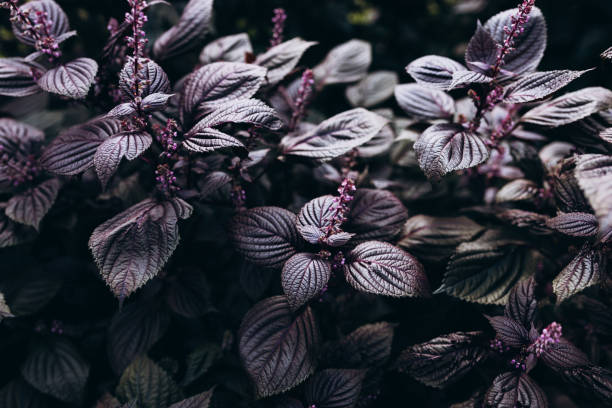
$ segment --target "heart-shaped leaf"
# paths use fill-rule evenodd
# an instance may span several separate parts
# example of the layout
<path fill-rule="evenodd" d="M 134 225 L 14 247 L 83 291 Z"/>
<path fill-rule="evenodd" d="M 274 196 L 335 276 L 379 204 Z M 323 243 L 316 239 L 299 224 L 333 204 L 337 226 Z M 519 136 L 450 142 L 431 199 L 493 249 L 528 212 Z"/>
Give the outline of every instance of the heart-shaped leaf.
<path fill-rule="evenodd" d="M 522 324 L 524 328 L 529 329 L 531 328 L 537 308 L 537 301 L 535 297 L 535 280 L 533 277 L 517 283 L 510 293 L 505 308 L 504 315 Z"/>
<path fill-rule="evenodd" d="M 127 100 L 132 101 L 138 96 L 135 92 L 132 85 L 137 74 L 141 85 L 140 97 L 145 97 L 154 93 L 168 93 L 170 90 L 170 83 L 166 73 L 157 63 L 149 59 L 139 59 L 138 62 L 140 68 L 137 73 L 133 57 L 128 56 L 125 64 L 119 75 L 119 86 L 124 95 Z"/>
<path fill-rule="evenodd" d="M 395 97 L 400 107 L 411 117 L 418 119 L 438 119 L 449 118 L 454 114 L 455 108 L 454 100 L 447 94 L 439 89 L 431 88 L 418 84 L 403 84 L 395 87 Z"/>
<path fill-rule="evenodd" d="M 98 69 L 98 65 L 94 60 L 87 58 L 79 58 L 65 64 L 52 68 L 44 73 L 37 81 L 38 85 L 45 91 L 76 99 L 82 99 L 86 97 L 97 73 Z"/>
<path fill-rule="evenodd" d="M 600 250 L 592 248 L 590 243 L 585 243 L 582 247 L 579 252 L 561 272 L 557 276 L 553 281 L 553 288 L 554 292 L 557 296 L 557 301 L 561 302 L 566 300 L 577 293 L 600 282 L 602 273 L 606 270 L 606 260 Z"/>
<path fill-rule="evenodd" d="M 490 317 L 486 316 L 496 333 L 496 337 L 506 345 L 512 347 L 519 348 L 530 344 L 529 334 L 527 329 L 519 322 L 511 318 L 504 316 L 498 316 Z"/>
<path fill-rule="evenodd" d="M 346 225 L 346 230 L 356 234 L 352 241 L 362 242 L 368 240 L 373 240 L 388 241 L 392 239 L 401 231 L 402 227 L 408 218 L 408 212 L 400 200 L 392 193 L 386 190 L 358 189 L 355 193 L 351 205 L 349 213 L 349 220 Z"/>
<path fill-rule="evenodd" d="M 365 77 L 372 61 L 372 48 L 370 43 L 360 40 L 353 39 L 336 47 L 329 52 L 323 62 L 316 66 L 313 70 L 316 82 L 321 87 L 327 85 L 339 83 L 349 83 L 358 81 Z"/>
<path fill-rule="evenodd" d="M 321 238 L 325 236 L 325 228 L 331 225 L 332 220 L 338 207 L 337 203 L 332 195 L 326 195 L 314 199 L 305 204 L 298 215 L 297 222 L 297 226 L 298 230 L 304 239 L 312 244 L 317 244 Z"/>
<path fill-rule="evenodd" d="M 499 50 L 496 42 L 490 34 L 478 20 L 476 31 L 469 41 L 465 55 L 465 61 L 468 67 L 472 70 L 482 74 L 490 73 L 489 67 L 495 66 Z M 487 67 L 487 69 L 482 68 Z"/>
<path fill-rule="evenodd" d="M 454 73 L 460 71 L 466 71 L 466 69 L 462 64 L 458 63 L 451 59 L 445 57 L 434 55 L 426 55 L 412 62 L 406 67 L 406 71 L 410 74 L 415 81 L 422 85 L 443 90 L 448 90 L 452 82 Z"/>
<path fill-rule="evenodd" d="M 297 309 L 306 303 L 320 292 L 327 284 L 331 275 L 331 266 L 328 261 L 315 254 L 307 253 L 298 253 L 287 260 L 282 270 L 281 279 L 283 290 L 292 309 Z"/>
<path fill-rule="evenodd" d="M 267 69 L 266 82 L 270 86 L 275 85 L 283 79 L 294 69 L 306 50 L 318 43 L 305 41 L 300 38 L 295 38 L 274 46 L 264 53 L 258 56 L 254 63 Z"/>
<path fill-rule="evenodd" d="M 497 376 L 494 380 L 492 385 L 487 391 L 485 397 L 486 407 L 513 407 L 517 406 L 535 408 L 548 408 L 548 403 L 545 395 L 542 390 L 527 374 L 518 372 L 507 372 Z"/>
<path fill-rule="evenodd" d="M 5 214 L 14 221 L 39 229 L 40 222 L 50 209 L 55 201 L 59 192 L 61 185 L 59 180 L 54 178 L 43 182 L 22 192 L 10 198 L 5 209 Z"/>
<path fill-rule="evenodd" d="M 142 132 L 121 132 L 103 141 L 98 147 L 94 156 L 94 163 L 97 174 L 101 182 L 103 188 L 106 188 L 109 180 L 118 168 L 121 161 L 124 157 L 129 160 L 133 160 L 139 156 L 150 147 L 153 139 L 148 133 Z"/>

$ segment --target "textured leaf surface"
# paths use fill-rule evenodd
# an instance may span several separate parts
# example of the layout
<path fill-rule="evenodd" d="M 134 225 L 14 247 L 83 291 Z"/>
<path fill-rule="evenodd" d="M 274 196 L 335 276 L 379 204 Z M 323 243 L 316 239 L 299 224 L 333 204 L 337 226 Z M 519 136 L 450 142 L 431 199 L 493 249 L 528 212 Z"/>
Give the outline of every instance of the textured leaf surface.
<path fill-rule="evenodd" d="M 594 210 L 599 221 L 601 232 L 612 230 L 612 156 L 597 154 L 579 155 L 576 159 L 575 177 L 580 187 Z"/>
<path fill-rule="evenodd" d="M 314 406 L 324 408 L 354 408 L 359 400 L 363 380 L 366 374 L 365 370 L 337 369 L 326 369 L 316 374 L 308 383 L 305 390 L 306 400 L 308 406 Z"/>
<path fill-rule="evenodd" d="M 169 408 L 207 408 L 210 406 L 213 394 L 214 389 L 209 390 L 171 405 Z"/>
<path fill-rule="evenodd" d="M 338 204 L 334 201 L 334 197 L 330 195 L 326 195 L 314 199 L 305 204 L 298 215 L 297 222 L 297 228 L 303 238 L 307 241 L 313 244 L 319 243 L 319 239 L 325 236 L 324 229 L 329 226 L 336 210 Z"/>
<path fill-rule="evenodd" d="M 483 227 L 466 217 L 432 217 L 424 215 L 416 215 L 407 220 L 404 225 L 398 245 L 408 250 L 420 259 L 431 261 L 439 261 L 453 254 L 457 246 L 463 242 L 468 241 L 482 231 Z"/>
<path fill-rule="evenodd" d="M 357 84 L 346 88 L 346 96 L 353 107 L 370 107 L 378 104 L 384 101 L 393 95 L 394 89 L 399 80 L 397 74 L 391 71 L 377 71 L 369 74 Z"/>
<path fill-rule="evenodd" d="M 295 38 L 274 46 L 264 53 L 258 56 L 254 63 L 267 69 L 266 81 L 268 85 L 275 85 L 283 79 L 294 69 L 306 50 L 317 43 L 306 41 L 299 38 Z"/>
<path fill-rule="evenodd" d="M 411 296 L 426 297 L 430 295 L 429 283 L 422 266 L 413 256 L 390 244 L 376 241 L 367 241 L 354 248 L 347 256 L 347 261 L 344 267 L 344 273 L 347 280 L 355 289 L 365 292 L 396 297 Z"/>
<path fill-rule="evenodd" d="M 541 359 L 545 364 L 556 371 L 565 370 L 569 368 L 583 367 L 591 364 L 587 356 L 580 350 L 572 344 L 567 341 L 562 339 L 559 343 L 554 343 L 549 345 L 544 353 L 542 354 Z"/>
<path fill-rule="evenodd" d="M 177 24 L 162 34 L 155 42 L 153 49 L 154 54 L 158 59 L 163 60 L 183 53 L 197 47 L 208 31 L 209 31 L 212 17 L 213 0 L 190 0 L 185 7 L 181 16 Z"/>
<path fill-rule="evenodd" d="M 31 226 L 38 229 L 41 221 L 50 209 L 55 201 L 59 192 L 62 183 L 57 179 L 50 179 L 39 184 L 21 193 L 10 198 L 5 209 L 5 214 L 14 221 L 23 224 Z"/>
<path fill-rule="evenodd" d="M 511 291 L 508 298 L 508 301 L 505 307 L 504 315 L 522 324 L 524 328 L 529 329 L 534 320 L 534 318 L 537 308 L 537 301 L 535 297 L 535 289 L 536 285 L 534 277 L 518 282 Z"/>
<path fill-rule="evenodd" d="M 0 58 L 0 95 L 15 97 L 22 97 L 34 94 L 40 91 L 40 88 L 31 76 L 31 67 L 20 59 L 16 58 Z"/>
<path fill-rule="evenodd" d="M 525 373 L 507 372 L 497 376 L 494 380 L 492 385 L 487 392 L 485 396 L 486 407 L 505 408 L 523 407 L 536 408 L 545 408 L 549 406 L 545 395 L 541 388 L 529 377 Z"/>
<path fill-rule="evenodd" d="M 605 109 L 612 107 L 612 91 L 604 88 L 594 87 L 586 88 L 560 96 L 548 102 L 542 104 L 528 111 L 521 119 L 521 121 L 547 127 L 556 127 L 572 123 Z"/>
<path fill-rule="evenodd" d="M 607 404 L 612 398 L 612 371 L 603 367 L 591 366 L 586 367 L 580 367 L 572 368 L 561 371 L 561 375 L 565 381 L 575 384 L 583 388 L 593 395 L 597 396 L 600 400 Z"/>
<path fill-rule="evenodd" d="M 533 200 L 538 194 L 540 190 L 537 184 L 530 180 L 522 179 L 517 179 L 511 181 L 503 186 L 497 193 L 495 198 L 498 203 L 510 202 L 529 201 Z"/>
<path fill-rule="evenodd" d="M 35 0 L 22 5 L 19 7 L 22 12 L 28 12 L 35 14 L 37 11 L 46 13 L 47 19 L 46 19 L 50 24 L 48 30 L 49 36 L 57 38 L 69 31 L 69 23 L 68 18 L 60 6 L 54 0 Z M 13 32 L 20 41 L 31 46 L 35 45 L 36 41 L 33 37 L 23 33 L 26 28 L 20 23 L 13 23 Z"/>
<path fill-rule="evenodd" d="M 324 121 L 312 130 L 302 135 L 285 137 L 281 142 L 284 154 L 308 157 L 326 160 L 339 156 L 365 143 L 375 137 L 387 122 L 383 117 L 362 108 L 357 108 L 334 116 Z"/>
<path fill-rule="evenodd" d="M 497 42 L 478 20 L 476 32 L 471 38 L 466 49 L 465 60 L 467 65 L 470 69 L 479 73 L 489 73 L 489 69 L 482 69 L 485 67 L 489 67 L 494 66 L 497 58 L 498 51 Z"/>
<path fill-rule="evenodd" d="M 32 349 L 21 368 L 21 374 L 26 381 L 43 393 L 48 394 L 64 402 L 79 403 L 81 399 L 89 373 L 89 365 L 79 354 L 75 347 L 65 339 L 59 338 L 53 338 L 44 343 L 40 343 Z"/>
<path fill-rule="evenodd" d="M 241 324 L 238 335 L 239 339 L 239 351 L 241 358 L 248 373 L 255 385 L 258 397 L 264 397 L 277 394 L 292 388 L 303 381 L 314 371 L 316 358 L 314 353 L 319 344 L 319 335 L 312 311 L 308 307 L 298 315 L 294 316 L 284 296 L 276 296 L 264 300 L 256 304 L 245 316 Z"/>
<path fill-rule="evenodd" d="M 139 156 L 150 147 L 153 139 L 148 133 L 142 132 L 121 132 L 103 141 L 96 150 L 93 161 L 95 166 L 96 172 L 101 182 L 103 188 L 106 188 L 109 180 L 118 168 L 121 161 L 124 157 L 129 160 L 133 160 Z"/>
<path fill-rule="evenodd" d="M 94 231 L 89 241 L 89 246 L 102 276 L 115 295 L 122 299 L 145 284 L 149 280 L 156 275 L 169 258 L 178 244 L 179 239 L 178 224 L 179 218 L 185 219 L 191 215 L 192 207 L 178 197 L 170 201 L 157 202 L 153 199 L 147 199 L 131 207 L 97 227 Z"/>
<path fill-rule="evenodd" d="M 276 207 L 258 207 L 243 212 L 235 216 L 230 231 L 234 246 L 249 262 L 266 267 L 279 268 L 292 256 L 296 253 L 296 247 L 299 242 L 299 234 L 296 227 L 296 215 L 284 209 Z"/>
<path fill-rule="evenodd" d="M 443 90 L 449 89 L 453 79 L 453 74 L 458 71 L 465 71 L 466 69 L 462 64 L 458 63 L 451 59 L 445 57 L 434 55 L 427 55 L 419 58 L 409 64 L 406 68 L 407 71 L 419 84 Z"/>
<path fill-rule="evenodd" d="M 215 62 L 244 62 L 246 54 L 253 53 L 252 46 L 249 37 L 247 33 L 240 33 L 219 38 L 206 45 L 200 53 L 199 60 L 202 64 L 209 64 Z"/>
<path fill-rule="evenodd" d="M 407 373 L 417 380 L 427 385 L 438 388 L 442 388 L 458 380 L 466 374 L 486 357 L 488 351 L 480 343 L 481 332 L 457 332 L 437 337 L 427 342 L 412 346 L 402 352 L 396 363 L 399 371 Z"/>
<path fill-rule="evenodd" d="M 372 48 L 370 43 L 360 40 L 353 39 L 332 49 L 327 55 L 324 61 L 313 69 L 316 81 L 322 85 L 327 85 L 339 83 L 348 83 L 358 81 L 365 77 L 372 61 Z"/>
<path fill-rule="evenodd" d="M 452 116 L 455 110 L 454 100 L 447 94 L 439 89 L 429 88 L 419 84 L 403 84 L 395 87 L 395 97 L 400 107 L 411 117 L 422 119 L 435 119 L 448 118 Z"/>
<path fill-rule="evenodd" d="M 605 271 L 606 261 L 600 250 L 593 249 L 589 243 L 585 243 L 579 252 L 561 272 L 557 276 L 553 281 L 553 288 L 554 292 L 557 296 L 557 301 L 561 302 L 566 300 L 577 293 L 600 282 L 602 273 Z"/>
<path fill-rule="evenodd" d="M 597 219 L 593 214 L 587 213 L 573 212 L 575 213 L 564 213 L 552 218 L 547 221 L 547 226 L 566 235 L 578 237 L 587 237 L 596 235 L 598 230 L 598 223 Z"/>
<path fill-rule="evenodd" d="M 157 364 L 145 356 L 140 356 L 131 363 L 123 373 L 119 381 L 116 391 L 117 396 L 123 401 L 137 401 L 139 407 L 146 408 L 157 408 L 166 407 L 175 402 L 181 399 L 181 392 L 177 385 L 168 373 Z"/>
<path fill-rule="evenodd" d="M 157 63 L 149 59 L 139 59 L 139 64 L 142 65 L 138 75 L 141 80 L 142 91 L 141 96 L 147 96 L 154 93 L 168 93 L 170 90 L 170 83 L 166 73 Z M 131 86 L 133 79 L 136 75 L 133 57 L 128 56 L 126 61 L 119 75 L 119 86 L 127 100 L 133 100 L 137 96 Z"/>
<path fill-rule="evenodd" d="M 283 290 L 292 309 L 297 309 L 314 297 L 325 287 L 331 275 L 331 265 L 327 260 L 321 259 L 318 255 L 309 253 L 299 253 L 288 259 L 282 270 L 281 279 Z"/>
<path fill-rule="evenodd" d="M 513 83 L 505 89 L 504 103 L 525 103 L 544 98 L 564 87 L 574 80 L 578 78 L 588 71 L 555 70 L 557 71 L 536 72 L 528 74 Z"/>
<path fill-rule="evenodd" d="M 479 136 L 466 130 L 461 125 L 451 124 L 439 124 L 428 127 L 418 138 L 414 145 L 415 151 L 421 168 L 429 178 L 438 179 L 452 171 L 473 167 L 488 159 L 489 153 L 487 146 Z"/>
<path fill-rule="evenodd" d="M 517 348 L 530 344 L 529 334 L 527 329 L 519 322 L 511 318 L 504 316 L 496 316 L 494 317 L 487 317 L 497 336 L 496 337 L 502 341 L 506 345 Z"/>
<path fill-rule="evenodd" d="M 97 63 L 93 60 L 88 58 L 79 58 L 72 61 L 49 70 L 44 73 L 37 82 L 40 87 L 45 91 L 76 99 L 82 99 L 87 95 L 97 73 L 98 67 Z"/>
<path fill-rule="evenodd" d="M 397 235 L 408 218 L 408 212 L 402 203 L 393 193 L 384 190 L 364 189 L 358 189 L 354 195 L 349 214 L 349 220 L 346 225 L 346 230 L 356 234 L 353 238 L 353 241 L 377 240 L 384 241 L 390 240 Z"/>

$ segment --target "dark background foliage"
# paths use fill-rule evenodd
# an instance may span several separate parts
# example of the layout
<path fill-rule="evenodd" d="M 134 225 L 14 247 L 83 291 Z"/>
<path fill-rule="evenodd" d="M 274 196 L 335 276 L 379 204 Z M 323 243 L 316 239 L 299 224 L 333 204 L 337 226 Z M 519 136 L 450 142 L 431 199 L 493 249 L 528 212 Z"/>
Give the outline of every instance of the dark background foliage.
<path fill-rule="evenodd" d="M 119 306 L 100 278 L 87 247 L 88 238 L 94 228 L 118 212 L 122 205 L 114 200 L 91 200 L 92 192 L 98 188 L 96 180 L 90 179 L 90 191 L 66 188 L 47 219 L 41 234 L 33 244 L 0 250 L 0 276 L 3 281 L 29 280 L 43 282 L 26 297 L 39 312 L 15 327 L 10 322 L 0 327 L 0 385 L 15 377 L 28 346 L 20 332 L 61 319 L 66 334 L 77 340 L 80 351 L 92 364 L 85 406 L 92 406 L 113 376 L 106 358 L 105 337 L 108 324 Z M 321 60 L 330 48 L 352 38 L 365 39 L 373 44 L 373 70 L 384 69 L 401 73 L 401 83 L 410 81 L 403 67 L 421 55 L 438 54 L 461 60 L 466 43 L 474 31 L 476 17 L 485 20 L 493 14 L 516 5 L 516 0 L 492 0 L 477 14 L 456 15 L 452 12 L 454 0 L 218 0 L 215 4 L 215 32 L 209 38 L 247 31 L 256 49 L 266 48 L 270 33 L 270 19 L 273 7 L 284 7 L 288 13 L 287 38 L 297 36 L 320 43 L 302 61 L 307 65 Z M 203 208 L 199 224 L 189 224 L 182 232 L 182 242 L 168 267 L 178 272 L 193 269 L 204 271 L 211 287 L 210 303 L 215 310 L 199 320 L 174 318 L 166 335 L 153 349 L 152 355 L 174 357 L 178 360 L 202 338 L 220 344 L 226 330 L 235 331 L 244 313 L 254 303 L 245 292 L 257 293 L 256 283 L 270 279 L 269 273 L 260 271 L 260 281 L 240 282 L 240 263 L 228 243 L 219 220 L 227 220 L 232 213 L 222 208 Z M 399 323 L 394 342 L 397 350 L 442 334 L 458 330 L 487 330 L 488 324 L 481 314 L 494 309 L 453 301 L 443 295 L 427 300 L 394 300 L 348 295 L 344 302 L 317 304 L 321 316 L 333 315 L 336 319 L 322 322 L 323 331 L 331 337 L 340 331 L 346 333 L 363 324 L 382 320 Z M 572 84 L 571 89 L 595 85 L 612 87 L 612 65 L 605 65 L 599 58 L 600 52 L 609 47 L 612 36 L 612 0 L 537 0 L 548 23 L 548 46 L 540 70 L 600 68 Z M 121 19 L 127 8 L 124 0 L 58 0 L 79 35 L 68 54 L 94 56 L 91 52 L 101 50 L 107 38 L 106 23 L 110 17 Z M 405 375 L 390 373 L 385 380 L 381 396 L 375 406 L 444 407 L 451 401 L 467 399 L 486 371 L 474 372 L 444 392 L 423 386 Z M 192 388 L 200 391 L 218 382 L 232 383 L 236 390 L 245 389 L 247 379 L 233 356 Z M 581 394 L 571 396 L 576 403 L 569 402 L 563 384 L 543 370 L 536 369 L 533 375 L 548 393 L 553 407 L 595 406 L 582 400 Z M 574 342 L 605 366 L 610 366 L 610 349 L 606 340 L 596 341 L 583 326 L 577 325 Z M 64 114 L 64 102 L 58 102 L 55 113 L 33 113 L 32 120 L 54 129 L 85 121 L 78 113 Z M 349 109 L 341 86 L 317 98 L 317 108 L 330 114 Z M 3 10 L 0 31 L 0 56 L 26 55 L 26 51 L 15 42 Z M 193 53 L 163 66 L 174 80 L 193 67 L 198 55 Z M 447 215 L 453 210 L 446 199 L 408 207 L 412 214 L 421 213 L 419 206 L 427 206 L 429 214 Z M 307 199 L 332 192 L 333 187 L 315 186 L 304 177 L 299 192 Z M 165 28 L 171 24 L 167 9 L 159 6 L 150 18 Z M 255 295 L 256 299 L 280 293 L 278 277 L 275 273 L 266 292 Z M 428 270 L 433 288 L 440 284 L 441 270 Z M 280 195 L 271 205 L 285 206 L 290 200 Z M 127 203 L 138 202 L 137 188 L 133 188 Z M 1 98 L 0 111 L 5 112 L 7 100 Z M 145 290 L 155 291 L 156 279 Z M 568 310 L 566 318 L 580 311 Z M 551 306 L 547 311 L 554 318 Z"/>

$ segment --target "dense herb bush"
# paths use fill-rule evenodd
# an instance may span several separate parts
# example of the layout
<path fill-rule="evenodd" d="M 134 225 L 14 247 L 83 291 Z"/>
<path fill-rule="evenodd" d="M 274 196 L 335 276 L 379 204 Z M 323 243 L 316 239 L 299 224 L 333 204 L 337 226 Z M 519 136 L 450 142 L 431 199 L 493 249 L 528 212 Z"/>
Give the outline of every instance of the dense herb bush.
<path fill-rule="evenodd" d="M 405 69 L 415 82 L 402 84 L 394 71 L 371 71 L 372 45 L 356 39 L 335 46 L 322 61 L 306 67 L 302 57 L 318 43 L 286 36 L 287 13 L 274 9 L 269 45 L 253 44 L 245 32 L 210 40 L 213 0 L 189 0 L 173 25 L 165 30 L 146 17 L 166 14 L 171 6 L 163 1 L 128 0 L 130 9 L 121 21 L 111 19 L 105 48 L 75 56 L 64 48 L 76 34 L 61 7 L 52 0 L 1 3 L 9 12 L 15 38 L 34 51 L 25 57 L 0 58 L 0 95 L 11 98 L 13 117 L 0 118 L 0 407 L 215 407 L 338 408 L 412 405 L 434 407 L 543 407 L 608 406 L 612 403 L 610 261 L 612 234 L 612 91 L 600 86 L 563 91 L 593 69 L 538 71 L 549 35 L 543 13 L 529 0 L 478 23 L 461 63 L 445 56 L 427 55 L 410 62 Z M 49 105 L 74 122 L 57 132 L 44 132 L 32 124 L 46 121 L 43 114 L 20 118 L 18 114 Z M 321 98 L 329 88 L 342 89 L 352 109 L 326 113 Z M 164 68 L 182 65 L 183 75 L 168 75 Z M 603 61 L 612 59 L 611 49 L 600 54 Z M 197 54 L 196 66 L 184 67 Z"/>

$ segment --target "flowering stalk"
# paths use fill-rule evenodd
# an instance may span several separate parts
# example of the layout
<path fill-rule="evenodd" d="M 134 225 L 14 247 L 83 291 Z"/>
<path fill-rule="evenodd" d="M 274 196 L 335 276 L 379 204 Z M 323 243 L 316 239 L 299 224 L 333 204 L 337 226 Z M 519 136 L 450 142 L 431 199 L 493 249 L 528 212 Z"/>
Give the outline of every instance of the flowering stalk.
<path fill-rule="evenodd" d="M 279 45 L 283 40 L 283 35 L 285 26 L 285 22 L 287 18 L 285 10 L 281 8 L 274 9 L 274 15 L 272 19 L 273 27 L 273 32 L 272 37 L 270 43 L 270 48 Z"/>
<path fill-rule="evenodd" d="M 136 103 L 139 113 L 141 113 L 141 109 L 142 95 L 144 87 L 148 85 L 146 79 L 142 77 L 143 61 L 145 48 L 148 41 L 145 33 L 143 29 L 144 25 L 147 21 L 147 17 L 144 11 L 147 6 L 146 0 L 127 0 L 132 9 L 125 16 L 126 22 L 132 26 L 132 36 L 126 37 L 128 47 L 133 49 L 133 70 L 134 74 L 130 86 L 132 91 L 135 96 L 134 101 Z"/>
<path fill-rule="evenodd" d="M 176 183 L 177 179 L 174 173 L 170 168 L 169 164 L 161 164 L 157 166 L 155 173 L 157 185 L 157 189 L 162 195 L 166 197 L 170 197 L 174 195 L 180 188 Z"/>
<path fill-rule="evenodd" d="M 2 154 L 4 149 L 2 145 L 0 145 L 0 168 L 3 168 L 3 173 L 7 174 L 6 180 L 14 187 L 17 187 L 26 182 L 32 181 L 40 173 L 41 169 L 33 155 L 29 155 L 25 158 L 21 160 L 17 160 L 11 157 L 6 152 Z"/>
<path fill-rule="evenodd" d="M 315 84 L 313 71 L 307 68 L 302 75 L 301 81 L 296 100 L 294 102 L 294 109 L 290 123 L 290 129 L 294 130 L 300 120 L 304 117 L 305 111 L 313 92 L 314 84 Z"/>
<path fill-rule="evenodd" d="M 541 331 L 542 332 L 535 342 L 530 345 L 528 351 L 535 353 L 537 357 L 540 357 L 547 349 L 551 344 L 555 344 L 559 342 L 562 336 L 562 327 L 559 323 L 553 322 Z"/>

